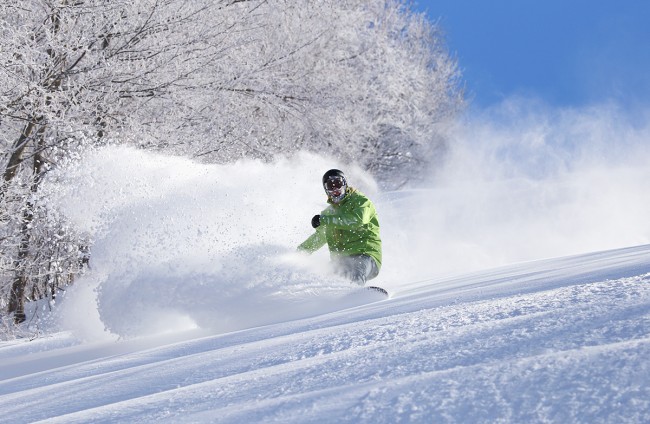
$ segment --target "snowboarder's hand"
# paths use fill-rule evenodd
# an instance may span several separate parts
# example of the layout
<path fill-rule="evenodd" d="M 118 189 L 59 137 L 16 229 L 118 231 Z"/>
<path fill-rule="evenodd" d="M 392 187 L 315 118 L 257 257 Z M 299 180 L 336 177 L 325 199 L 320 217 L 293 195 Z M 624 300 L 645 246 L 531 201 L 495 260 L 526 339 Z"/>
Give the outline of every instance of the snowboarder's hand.
<path fill-rule="evenodd" d="M 319 227 L 320 225 L 320 215 L 316 215 L 312 218 L 311 223 L 312 227 L 315 228 Z"/>

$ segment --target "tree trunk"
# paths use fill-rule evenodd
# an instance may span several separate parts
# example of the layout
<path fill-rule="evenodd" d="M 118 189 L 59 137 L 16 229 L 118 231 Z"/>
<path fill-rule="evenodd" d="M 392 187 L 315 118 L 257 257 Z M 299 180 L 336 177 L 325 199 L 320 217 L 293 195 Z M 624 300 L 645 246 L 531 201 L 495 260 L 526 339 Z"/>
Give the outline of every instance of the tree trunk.
<path fill-rule="evenodd" d="M 19 167 L 23 160 L 23 154 L 29 142 L 29 139 L 36 125 L 36 120 L 31 120 L 26 125 L 19 138 L 14 144 L 8 163 L 3 174 L 4 180 L 7 182 L 11 181 L 15 176 Z"/>
<path fill-rule="evenodd" d="M 28 281 L 26 269 L 26 260 L 28 256 L 31 236 L 30 229 L 33 218 L 33 204 L 28 201 L 23 212 L 23 216 L 21 228 L 21 240 L 16 260 L 14 261 L 15 273 L 10 294 L 8 309 L 9 314 L 14 313 L 14 322 L 19 323 L 25 321 L 26 318 L 24 309 L 25 291 Z"/>
<path fill-rule="evenodd" d="M 9 314 L 14 313 L 14 322 L 17 324 L 24 322 L 26 318 L 24 306 L 24 293 L 27 282 L 24 274 L 17 276 L 14 280 L 11 287 L 8 309 Z"/>
<path fill-rule="evenodd" d="M 8 314 L 14 313 L 14 323 L 20 323 L 26 320 L 24 305 L 25 297 L 25 291 L 29 281 L 27 269 L 27 259 L 29 255 L 29 251 L 31 238 L 31 229 L 34 216 L 34 205 L 31 200 L 27 200 L 23 211 L 21 229 L 21 239 L 16 260 L 14 261 L 15 273 L 12 285 L 8 307 Z M 41 127 L 36 136 L 38 140 L 37 152 L 34 155 L 33 170 L 33 178 L 31 188 L 31 193 L 36 193 L 41 180 L 43 161 L 40 151 L 44 143 L 44 135 L 45 127 Z"/>

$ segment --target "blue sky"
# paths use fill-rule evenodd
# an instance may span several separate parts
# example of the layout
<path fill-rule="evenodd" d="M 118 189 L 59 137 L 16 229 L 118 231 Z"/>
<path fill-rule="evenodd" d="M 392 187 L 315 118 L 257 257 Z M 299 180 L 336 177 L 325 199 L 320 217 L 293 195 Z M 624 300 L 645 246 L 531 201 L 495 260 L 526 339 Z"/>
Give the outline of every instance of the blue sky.
<path fill-rule="evenodd" d="M 650 98 L 650 0 L 415 0 L 416 10 L 426 11 L 432 20 L 439 22 L 445 31 L 448 48 L 457 58 L 464 77 L 468 94 L 474 106 L 486 107 L 514 94 L 539 99 L 551 105 L 579 107 L 613 100 L 625 106 L 647 105 Z"/>

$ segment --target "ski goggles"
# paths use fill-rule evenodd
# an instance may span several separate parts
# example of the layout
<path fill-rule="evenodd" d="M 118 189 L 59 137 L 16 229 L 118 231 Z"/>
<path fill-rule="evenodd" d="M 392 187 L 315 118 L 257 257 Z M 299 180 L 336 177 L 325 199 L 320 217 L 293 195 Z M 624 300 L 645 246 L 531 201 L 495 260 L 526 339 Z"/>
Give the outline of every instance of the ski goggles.
<path fill-rule="evenodd" d="M 334 191 L 342 189 L 346 184 L 345 180 L 341 177 L 331 177 L 324 183 L 324 187 L 326 191 Z"/>

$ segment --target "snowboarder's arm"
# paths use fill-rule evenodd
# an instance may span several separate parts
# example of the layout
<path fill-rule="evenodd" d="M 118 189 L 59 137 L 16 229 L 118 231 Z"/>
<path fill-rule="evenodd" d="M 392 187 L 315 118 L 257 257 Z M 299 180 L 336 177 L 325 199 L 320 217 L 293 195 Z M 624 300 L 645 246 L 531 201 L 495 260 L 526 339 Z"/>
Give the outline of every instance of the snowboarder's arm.
<path fill-rule="evenodd" d="M 307 252 L 312 253 L 316 251 L 326 244 L 326 237 L 324 227 L 321 226 L 317 228 L 315 232 L 310 236 L 302 243 L 298 246 L 298 250 Z"/>

